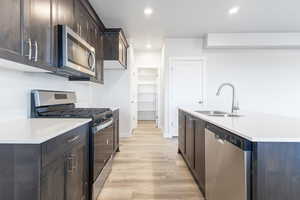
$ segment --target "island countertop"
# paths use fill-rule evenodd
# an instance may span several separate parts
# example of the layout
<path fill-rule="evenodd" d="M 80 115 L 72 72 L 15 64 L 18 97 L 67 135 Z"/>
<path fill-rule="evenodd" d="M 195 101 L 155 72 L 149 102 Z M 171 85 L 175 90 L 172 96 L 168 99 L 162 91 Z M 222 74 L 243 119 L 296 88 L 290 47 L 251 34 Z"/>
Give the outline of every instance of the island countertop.
<path fill-rule="evenodd" d="M 91 119 L 65 118 L 56 119 L 56 118 L 38 118 L 34 119 L 24 119 L 12 120 L 5 122 L 0 122 L 0 144 L 40 144 L 55 137 L 65 133 L 71 130 L 86 124 L 91 121 Z"/>
<path fill-rule="evenodd" d="M 211 110 L 206 108 L 194 109 L 190 107 L 179 107 L 179 109 L 184 111 L 195 117 L 215 125 L 239 136 L 253 142 L 300 142 L 300 120 L 298 119 L 285 117 L 269 114 L 256 113 L 246 112 L 241 112 L 242 117 L 230 117 L 208 116 L 194 111 L 203 110 Z"/>

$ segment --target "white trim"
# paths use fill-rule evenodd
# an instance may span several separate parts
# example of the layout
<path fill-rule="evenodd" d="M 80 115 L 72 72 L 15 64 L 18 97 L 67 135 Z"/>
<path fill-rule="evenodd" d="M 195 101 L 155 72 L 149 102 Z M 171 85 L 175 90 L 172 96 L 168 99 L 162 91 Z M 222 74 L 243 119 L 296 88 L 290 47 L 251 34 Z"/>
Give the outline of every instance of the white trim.
<path fill-rule="evenodd" d="M 167 111 L 168 120 L 167 121 L 168 131 L 166 132 L 164 132 L 164 137 L 168 138 L 172 138 L 171 130 L 172 130 L 171 124 L 172 114 L 172 107 L 174 103 L 173 102 L 173 90 L 174 88 L 172 87 L 173 83 L 173 77 L 172 66 L 175 61 L 198 61 L 203 62 L 202 74 L 203 76 L 201 80 L 202 82 L 202 101 L 204 102 L 203 104 L 205 105 L 207 100 L 206 95 L 206 89 L 205 91 L 206 85 L 206 81 L 205 77 L 206 69 L 206 58 L 204 57 L 171 57 L 170 56 L 169 61 L 167 68 L 167 71 L 169 75 L 168 86 L 167 91 L 168 89 L 168 94 L 169 94 L 167 99 L 168 101 L 168 105 L 166 106 L 168 110 Z"/>

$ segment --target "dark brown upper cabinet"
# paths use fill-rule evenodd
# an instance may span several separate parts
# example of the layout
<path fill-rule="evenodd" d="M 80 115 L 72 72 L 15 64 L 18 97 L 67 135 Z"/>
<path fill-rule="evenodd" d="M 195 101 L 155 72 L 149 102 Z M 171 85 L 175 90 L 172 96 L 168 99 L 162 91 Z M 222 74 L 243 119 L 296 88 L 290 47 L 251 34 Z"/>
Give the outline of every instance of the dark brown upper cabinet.
<path fill-rule="evenodd" d="M 107 69 L 127 69 L 127 50 L 129 46 L 124 33 L 122 29 L 118 28 L 113 28 L 115 29 L 106 29 L 105 33 L 104 34 L 104 68 Z"/>
<path fill-rule="evenodd" d="M 70 28 L 74 30 L 75 32 L 74 21 L 74 0 L 55 0 L 57 1 L 56 5 L 58 6 L 52 10 L 55 12 L 53 14 L 57 16 L 57 24 L 66 25 Z M 56 10 L 57 12 L 54 11 Z"/>
<path fill-rule="evenodd" d="M 52 1 L 50 0 L 28 0 L 24 10 L 25 17 L 24 20 L 24 37 L 27 41 L 31 43 L 31 61 L 38 65 L 51 66 L 53 65 L 53 51 L 52 53 L 53 44 L 52 31 L 53 29 L 51 17 L 51 13 Z"/>
<path fill-rule="evenodd" d="M 1 28 L 0 37 L 0 58 L 9 62 L 6 66 L 16 68 L 20 68 L 25 71 L 39 71 L 44 70 L 52 72 L 54 74 L 60 75 L 57 71 L 59 58 L 58 53 L 59 49 L 58 32 L 58 25 L 66 25 L 72 29 L 96 49 L 96 77 L 87 78 L 75 77 L 70 78 L 70 80 L 91 81 L 98 83 L 103 83 L 104 59 L 123 68 L 127 69 L 127 51 L 128 45 L 122 29 L 106 29 L 102 22 L 89 2 L 85 0 L 3 0 L 0 10 L 0 24 Z M 26 65 L 16 65 L 16 63 L 24 64 Z M 9 61 L 13 61 L 12 65 Z"/>
<path fill-rule="evenodd" d="M 21 0 L 4 0 L 1 2 L 0 13 L 0 25 L 1 29 L 0 34 L 0 56 L 3 58 L 8 58 L 14 61 L 23 61 L 22 36 L 21 24 L 22 20 L 22 5 Z"/>
<path fill-rule="evenodd" d="M 0 18 L 1 16 L 0 24 L 1 28 L 0 39 L 0 57 L 5 59 L 23 64 L 30 65 L 45 70 L 54 72 L 56 68 L 53 66 L 54 60 L 52 49 L 53 47 L 53 38 L 52 10 L 53 2 L 50 0 L 4 0 L 0 9 Z M 26 67 L 22 69 L 26 71 Z"/>
<path fill-rule="evenodd" d="M 77 0 L 75 0 L 74 17 L 74 31 L 90 44 L 90 45 L 94 47 L 96 51 L 96 77 L 84 77 L 86 78 L 78 77 L 70 77 L 69 79 L 72 81 L 89 81 L 102 84 L 104 83 L 103 68 L 103 30 L 101 30 L 102 24 L 97 20 L 95 20 L 96 16 L 92 14 L 94 13 L 90 6 L 83 1 Z"/>

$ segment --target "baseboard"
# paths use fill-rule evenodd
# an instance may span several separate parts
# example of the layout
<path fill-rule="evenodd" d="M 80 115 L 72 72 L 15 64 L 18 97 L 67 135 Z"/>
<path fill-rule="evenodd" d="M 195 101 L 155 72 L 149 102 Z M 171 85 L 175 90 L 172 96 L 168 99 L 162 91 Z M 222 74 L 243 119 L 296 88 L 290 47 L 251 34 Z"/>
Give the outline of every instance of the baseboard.
<path fill-rule="evenodd" d="M 121 138 L 123 137 L 124 138 L 132 136 L 132 133 L 128 132 L 121 132 L 119 133 Z"/>

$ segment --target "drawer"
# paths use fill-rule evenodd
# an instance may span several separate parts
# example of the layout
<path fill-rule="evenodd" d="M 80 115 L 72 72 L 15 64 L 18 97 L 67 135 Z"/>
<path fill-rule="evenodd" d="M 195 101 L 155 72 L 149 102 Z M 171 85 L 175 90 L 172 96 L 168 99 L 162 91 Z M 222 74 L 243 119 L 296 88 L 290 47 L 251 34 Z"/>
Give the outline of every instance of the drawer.
<path fill-rule="evenodd" d="M 87 142 L 87 137 L 89 130 L 88 125 L 86 125 L 72 130 L 56 137 L 42 144 L 42 167 L 44 167 L 50 163 L 55 160 L 60 156 L 64 156 L 65 152 L 70 149 L 76 145 L 79 145 Z"/>

